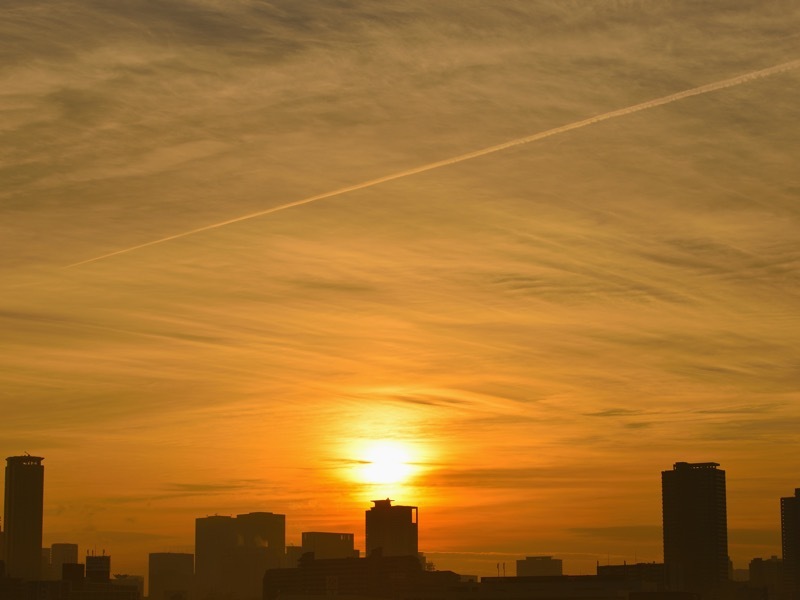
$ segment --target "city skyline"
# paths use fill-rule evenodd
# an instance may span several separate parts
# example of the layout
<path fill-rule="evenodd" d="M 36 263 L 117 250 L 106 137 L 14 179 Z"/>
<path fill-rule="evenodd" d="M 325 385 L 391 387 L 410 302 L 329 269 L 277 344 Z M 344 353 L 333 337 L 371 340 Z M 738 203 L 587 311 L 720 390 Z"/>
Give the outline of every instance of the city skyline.
<path fill-rule="evenodd" d="M 0 390 L 1 456 L 45 456 L 44 545 L 67 542 L 112 554 L 118 569 L 142 574 L 150 551 L 190 551 L 197 517 L 267 512 L 287 515 L 286 539 L 300 545 L 302 532 L 353 532 L 355 547 L 365 550 L 362 514 L 373 499 L 420 507 L 419 547 L 438 568 L 487 575 L 527 555 L 558 556 L 566 573 L 592 573 L 597 562 L 661 561 L 661 472 L 678 461 L 721 463 L 727 474 L 728 549 L 736 565 L 781 553 L 779 499 L 792 495 L 800 469 L 800 264 L 797 157 L 800 153 L 800 5 L 794 1 L 578 0 L 397 0 L 390 3 L 323 0 L 128 0 L 113 3 L 7 0 L 0 9 Z"/>
<path fill-rule="evenodd" d="M 679 461 L 669 470 L 661 472 L 662 544 L 664 551 L 660 560 L 638 560 L 635 555 L 632 564 L 663 563 L 669 575 L 668 584 L 674 589 L 701 592 L 728 579 L 729 568 L 736 568 L 727 549 L 726 473 L 714 462 L 690 463 Z M 258 588 L 258 581 L 246 574 L 254 560 L 271 568 L 290 566 L 301 554 L 291 552 L 295 544 L 286 537 L 286 515 L 262 511 L 233 515 L 210 515 L 194 518 L 194 542 L 180 550 L 148 550 L 147 556 L 188 552 L 196 563 L 198 587 L 220 593 L 241 594 L 241 590 Z M 355 533 L 303 531 L 298 549 L 314 548 L 318 543 L 320 552 L 332 552 L 335 557 L 373 555 L 377 549 L 384 556 L 428 555 L 426 561 L 441 553 L 428 553 L 418 546 L 418 506 L 392 505 L 392 499 L 373 499 L 373 506 L 365 511 L 362 530 L 363 549 L 354 548 Z M 5 484 L 5 498 L 28 498 L 29 502 L 22 520 L 23 529 L 41 531 L 43 508 L 28 497 L 42 497 L 44 480 L 42 462 L 45 458 L 25 455 L 6 458 L 12 474 Z M 800 492 L 797 487 L 794 497 L 779 499 L 780 511 L 778 527 L 782 549 L 789 561 L 785 576 L 793 583 L 796 539 L 795 502 Z M 11 546 L 6 546 L 7 532 L 2 530 L 7 575 L 29 579 L 37 576 L 41 553 L 28 551 L 31 566 L 20 568 L 7 560 Z M 53 564 L 64 562 L 63 556 L 80 556 L 77 543 L 52 543 Z M 86 547 L 86 559 L 110 561 L 105 549 L 98 555 L 96 549 Z M 43 566 L 41 578 L 58 578 L 58 571 Z M 230 573 L 242 570 L 237 584 L 230 583 Z M 614 555 L 616 565 L 628 563 L 627 557 Z M 50 551 L 50 544 L 40 542 L 36 549 Z M 518 556 L 508 555 L 512 563 L 525 562 Z M 561 572 L 564 554 L 555 563 Z M 595 565 L 599 568 L 602 556 L 595 554 Z M 21 547 L 29 549 L 31 539 L 25 539 Z M 611 553 L 606 553 L 606 565 L 612 565 Z M 230 585 L 239 592 L 221 592 Z M 541 555 L 535 560 L 549 560 L 554 557 Z M 745 560 L 761 559 L 766 557 L 753 556 Z M 31 473 L 19 473 L 21 466 Z"/>

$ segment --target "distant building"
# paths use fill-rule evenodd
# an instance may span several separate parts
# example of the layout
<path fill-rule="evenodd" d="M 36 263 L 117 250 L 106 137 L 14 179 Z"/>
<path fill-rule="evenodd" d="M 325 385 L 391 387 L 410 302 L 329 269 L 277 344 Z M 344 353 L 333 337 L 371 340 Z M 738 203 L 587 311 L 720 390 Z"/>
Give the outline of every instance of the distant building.
<path fill-rule="evenodd" d="M 106 582 L 110 581 L 111 569 L 111 556 L 103 554 L 98 556 L 94 555 L 86 555 L 85 560 L 86 569 L 85 574 L 86 580 L 94 582 Z"/>
<path fill-rule="evenodd" d="M 461 584 L 459 575 L 449 571 L 425 571 L 416 556 L 381 556 L 377 553 L 363 558 L 350 558 L 317 560 L 308 554 L 304 555 L 298 568 L 268 570 L 264 577 L 263 600 L 276 600 L 280 598 L 310 598 L 320 596 L 332 596 L 350 599 L 358 598 L 407 600 L 428 598 L 437 599 L 451 598 L 449 593 Z"/>
<path fill-rule="evenodd" d="M 238 600 L 248 600 L 260 597 L 264 571 L 269 568 L 278 568 L 283 566 L 285 558 L 285 515 L 268 512 L 238 514 L 236 518 L 225 516 L 213 516 L 197 519 L 195 534 L 195 568 L 198 598 L 225 596 Z"/>
<path fill-rule="evenodd" d="M 617 600 L 629 598 L 635 593 L 647 592 L 650 587 L 641 581 L 617 577 L 604 577 L 593 575 L 563 575 L 555 576 L 482 577 L 476 593 L 466 597 L 489 600 Z"/>
<path fill-rule="evenodd" d="M 221 516 L 215 515 L 196 519 L 195 536 L 195 569 L 198 594 L 199 599 L 221 595 L 227 589 L 226 576 L 233 568 L 233 553 L 238 543 L 234 519 L 229 516 Z"/>
<path fill-rule="evenodd" d="M 65 563 L 62 567 L 62 575 L 61 579 L 72 583 L 74 588 L 79 584 L 82 584 L 85 579 L 85 565 L 82 563 Z"/>
<path fill-rule="evenodd" d="M 354 547 L 354 534 L 350 533 L 316 532 L 302 532 L 302 554 L 309 553 L 313 553 L 316 559 L 325 559 L 358 557 L 359 553 Z"/>
<path fill-rule="evenodd" d="M 149 581 L 148 596 L 150 600 L 188 600 L 192 592 L 194 573 L 194 555 L 187 553 L 175 553 L 168 552 L 164 553 L 149 553 L 148 570 Z"/>
<path fill-rule="evenodd" d="M 50 579 L 57 580 L 61 580 L 63 573 L 63 565 L 69 563 L 78 563 L 79 559 L 78 545 L 71 543 L 53 543 L 50 549 Z"/>
<path fill-rule="evenodd" d="M 769 600 L 773 600 L 779 597 L 782 583 L 782 560 L 773 555 L 770 559 L 755 558 L 750 561 L 748 572 L 748 585 L 752 588 L 759 588 L 766 591 L 766 595 Z"/>
<path fill-rule="evenodd" d="M 378 550 L 382 556 L 418 556 L 418 508 L 413 506 L 392 506 L 392 500 L 388 499 L 382 500 L 373 500 L 374 506 L 365 512 L 366 538 L 366 555 L 370 556 Z"/>
<path fill-rule="evenodd" d="M 644 584 L 643 589 L 649 591 L 665 591 L 667 582 L 665 567 L 664 563 L 640 563 L 628 564 L 627 563 L 620 565 L 597 565 L 597 577 L 612 579 L 623 579 L 641 582 Z"/>
<path fill-rule="evenodd" d="M 292 546 L 286 546 L 286 553 L 284 562 L 284 566 L 288 568 L 295 568 L 299 565 L 299 561 L 303 554 L 303 550 L 302 546 Z"/>
<path fill-rule="evenodd" d="M 676 462 L 672 471 L 662 471 L 663 542 L 664 546 L 664 558 L 670 590 L 704 594 L 718 588 L 728 581 L 729 562 L 727 544 L 726 491 L 724 472 L 717 463 L 696 463 Z"/>
<path fill-rule="evenodd" d="M 144 581 L 143 577 L 134 575 L 115 575 L 113 579 L 106 575 L 110 572 L 110 556 L 106 555 L 96 556 L 86 556 L 87 565 L 76 563 L 64 563 L 62 567 L 63 577 L 61 581 L 35 582 L 36 588 L 29 590 L 27 597 L 30 600 L 142 600 Z"/>
<path fill-rule="evenodd" d="M 560 576 L 563 574 L 562 561 L 551 556 L 530 556 L 522 560 L 516 560 L 516 572 L 517 576 Z"/>
<path fill-rule="evenodd" d="M 796 488 L 794 496 L 781 498 L 780 502 L 781 512 L 781 524 L 783 567 L 783 584 L 787 600 L 800 600 L 800 488 Z"/>
<path fill-rule="evenodd" d="M 118 589 L 124 589 L 127 594 L 131 588 L 135 589 L 138 598 L 141 599 L 144 594 L 144 577 L 139 575 L 121 574 L 115 574 L 109 582 Z"/>
<path fill-rule="evenodd" d="M 5 497 L 4 512 L 5 540 L 5 557 L 6 575 L 31 581 L 41 579 L 43 495 L 44 469 L 42 464 L 43 458 L 27 455 L 8 457 L 5 472 Z"/>

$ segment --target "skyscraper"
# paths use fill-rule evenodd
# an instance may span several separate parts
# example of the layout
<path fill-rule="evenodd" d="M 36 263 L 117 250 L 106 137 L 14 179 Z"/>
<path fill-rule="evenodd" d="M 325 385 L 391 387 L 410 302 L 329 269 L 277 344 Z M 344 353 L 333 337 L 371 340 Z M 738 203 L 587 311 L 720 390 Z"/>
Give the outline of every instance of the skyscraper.
<path fill-rule="evenodd" d="M 388 499 L 382 500 L 373 500 L 374 506 L 365 512 L 366 538 L 366 555 L 370 556 L 378 549 L 383 556 L 418 556 L 418 508 L 414 506 L 391 506 L 392 500 Z"/>
<path fill-rule="evenodd" d="M 268 512 L 240 514 L 236 518 L 217 515 L 196 519 L 195 556 L 195 566 L 197 589 L 197 597 L 201 600 L 206 597 L 225 596 L 238 599 L 260 598 L 263 574 L 267 568 L 281 568 L 285 554 L 285 515 Z"/>
<path fill-rule="evenodd" d="M 54 543 L 51 547 L 51 566 L 50 579 L 59 580 L 62 578 L 64 564 L 71 564 L 78 563 L 78 545 L 70 543 Z"/>
<path fill-rule="evenodd" d="M 194 574 L 194 555 L 186 553 L 149 553 L 149 587 L 148 594 L 149 600 L 188 600 L 191 594 Z"/>
<path fill-rule="evenodd" d="M 86 569 L 85 572 L 87 580 L 97 582 L 106 582 L 110 581 L 111 569 L 111 556 L 103 554 L 101 555 L 86 555 L 85 560 Z"/>
<path fill-rule="evenodd" d="M 667 579 L 672 590 L 700 593 L 707 592 L 719 586 L 728 579 L 728 567 L 725 471 L 718 469 L 718 463 L 695 463 L 677 462 L 671 471 L 662 472 L 663 539 L 664 547 L 664 560 L 667 571 Z"/>
<path fill-rule="evenodd" d="M 780 502 L 781 512 L 782 556 L 783 560 L 782 565 L 784 597 L 790 600 L 800 600 L 800 488 L 796 488 L 794 496 L 781 498 Z"/>
<path fill-rule="evenodd" d="M 229 585 L 227 573 L 232 569 L 233 561 L 232 555 L 237 544 L 237 536 L 234 519 L 229 516 L 215 515 L 196 519 L 195 538 L 195 568 L 198 596 L 200 600 L 207 597 L 223 596 L 228 591 Z"/>
<path fill-rule="evenodd" d="M 37 580 L 41 578 L 43 495 L 43 458 L 26 455 L 8 457 L 5 472 L 5 500 L 4 511 L 6 572 L 9 576 L 30 580 Z"/>

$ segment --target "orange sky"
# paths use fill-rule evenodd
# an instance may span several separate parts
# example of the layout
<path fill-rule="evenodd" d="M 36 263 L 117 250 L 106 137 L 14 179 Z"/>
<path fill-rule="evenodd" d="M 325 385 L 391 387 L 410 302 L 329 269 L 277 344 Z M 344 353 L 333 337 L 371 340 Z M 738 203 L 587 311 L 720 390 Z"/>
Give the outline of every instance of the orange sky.
<path fill-rule="evenodd" d="M 103 3 L 10 0 L 1 8 L 0 123 L 0 386 L 3 457 L 28 452 L 46 457 L 45 543 L 71 542 L 111 553 L 114 572 L 144 573 L 148 551 L 192 551 L 195 517 L 265 510 L 287 514 L 288 541 L 299 544 L 301 530 L 352 531 L 363 549 L 363 512 L 377 496 L 420 506 L 420 546 L 439 567 L 491 576 L 496 564 L 535 554 L 559 555 L 570 573 L 592 573 L 596 561 L 661 561 L 660 472 L 678 461 L 718 461 L 727 472 L 730 552 L 736 566 L 780 552 L 778 500 L 800 486 L 797 446 L 800 421 L 800 248 L 798 233 L 800 69 L 786 70 L 471 159 L 77 266 L 69 265 L 433 163 L 687 90 L 800 59 L 800 8 L 793 2 L 620 0 L 607 2 L 406 0 L 391 3 L 180 0 Z M 389 439 L 408 448 L 417 472 L 403 486 L 372 486 L 353 479 L 366 444 Z"/>

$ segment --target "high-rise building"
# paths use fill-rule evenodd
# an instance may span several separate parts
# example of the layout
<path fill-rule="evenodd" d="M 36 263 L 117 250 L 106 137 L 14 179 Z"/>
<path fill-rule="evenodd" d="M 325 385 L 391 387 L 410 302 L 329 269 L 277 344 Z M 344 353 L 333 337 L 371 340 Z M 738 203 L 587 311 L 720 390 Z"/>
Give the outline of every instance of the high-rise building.
<path fill-rule="evenodd" d="M 50 560 L 50 579 L 61 580 L 63 575 L 63 564 L 78 563 L 78 545 L 70 543 L 55 543 L 51 545 Z"/>
<path fill-rule="evenodd" d="M 382 500 L 373 500 L 374 506 L 365 512 L 366 538 L 366 555 L 370 556 L 378 550 L 383 556 L 418 556 L 418 508 L 414 506 L 392 506 L 392 500 L 388 499 Z"/>
<path fill-rule="evenodd" d="M 106 582 L 110 581 L 111 569 L 111 556 L 103 554 L 101 555 L 87 555 L 85 558 L 85 563 L 86 569 L 85 574 L 87 581 L 100 582 Z"/>
<path fill-rule="evenodd" d="M 164 553 L 149 553 L 149 587 L 148 594 L 149 600 L 188 600 L 191 594 L 194 572 L 194 555 L 187 553 L 177 553 L 168 552 Z"/>
<path fill-rule="evenodd" d="M 354 547 L 354 534 L 350 533 L 316 532 L 302 532 L 302 553 L 313 553 L 316 559 L 330 559 L 339 558 L 358 557 L 359 553 Z"/>
<path fill-rule="evenodd" d="M 30 580 L 38 580 L 41 576 L 42 550 L 42 527 L 44 468 L 42 464 L 43 458 L 26 455 L 8 457 L 5 472 L 5 502 L 4 509 L 6 573 L 10 576 Z"/>
<path fill-rule="evenodd" d="M 213 516 L 196 519 L 195 556 L 195 566 L 198 600 L 208 597 L 225 596 L 241 600 L 260 598 L 263 576 L 266 568 L 278 568 L 283 566 L 285 554 L 285 515 L 268 512 L 258 512 L 239 515 L 235 518 L 227 516 Z"/>
<path fill-rule="evenodd" d="M 774 599 L 778 598 L 782 583 L 782 560 L 775 555 L 768 559 L 759 558 L 755 558 L 750 561 L 747 572 L 748 578 L 747 577 L 748 586 L 752 588 L 759 588 L 766 591 L 766 598 L 770 599 Z"/>
<path fill-rule="evenodd" d="M 782 575 L 785 597 L 790 600 L 800 600 L 800 488 L 796 488 L 794 496 L 781 498 L 780 502 L 781 510 L 782 559 Z"/>
<path fill-rule="evenodd" d="M 664 561 L 667 573 L 667 579 L 671 590 L 698 593 L 706 593 L 722 585 L 728 578 L 729 562 L 727 544 L 726 496 L 725 471 L 721 470 L 718 463 L 697 463 L 677 462 L 671 471 L 662 471 L 663 542 L 664 546 Z"/>
<path fill-rule="evenodd" d="M 225 573 L 232 568 L 232 553 L 237 544 L 237 537 L 234 519 L 229 516 L 216 515 L 196 519 L 195 538 L 195 567 L 198 596 L 200 600 L 208 596 L 212 597 L 222 595 L 225 588 Z"/>

